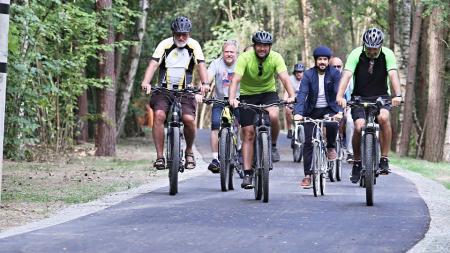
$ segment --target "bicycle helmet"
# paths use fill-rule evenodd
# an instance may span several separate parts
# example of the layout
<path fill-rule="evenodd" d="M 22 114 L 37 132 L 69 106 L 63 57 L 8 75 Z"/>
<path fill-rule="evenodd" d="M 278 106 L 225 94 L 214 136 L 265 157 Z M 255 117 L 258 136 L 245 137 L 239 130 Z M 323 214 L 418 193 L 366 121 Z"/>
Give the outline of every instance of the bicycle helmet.
<path fill-rule="evenodd" d="M 303 64 L 299 63 L 298 63 L 294 65 L 294 69 L 293 73 L 298 72 L 304 72 L 305 68 Z"/>
<path fill-rule="evenodd" d="M 328 57 L 326 58 L 330 59 L 332 55 L 332 53 L 331 49 L 325 46 L 320 46 L 316 48 L 315 48 L 313 52 L 313 56 L 315 60 L 316 59 L 319 57 Z"/>
<path fill-rule="evenodd" d="M 175 19 L 171 24 L 171 28 L 172 32 L 177 33 L 187 33 L 191 32 L 192 28 L 192 26 L 191 22 L 188 17 L 183 16 L 179 16 L 175 18 Z"/>
<path fill-rule="evenodd" d="M 264 31 L 257 31 L 252 37 L 252 41 L 255 45 L 257 43 L 261 44 L 265 44 L 272 45 L 273 41 L 272 35 L 268 32 Z"/>
<path fill-rule="evenodd" d="M 382 46 L 384 38 L 384 34 L 383 33 L 380 29 L 376 28 L 370 28 L 364 33 L 363 38 L 363 42 L 365 47 L 368 48 L 379 48 Z"/>

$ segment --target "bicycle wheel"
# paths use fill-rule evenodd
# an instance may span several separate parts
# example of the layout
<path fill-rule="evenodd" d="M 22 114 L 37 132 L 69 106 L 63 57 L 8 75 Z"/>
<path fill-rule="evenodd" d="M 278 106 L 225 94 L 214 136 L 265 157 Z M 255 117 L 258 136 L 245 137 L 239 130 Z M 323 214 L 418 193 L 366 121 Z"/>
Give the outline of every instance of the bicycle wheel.
<path fill-rule="evenodd" d="M 294 144 L 293 145 L 293 161 L 297 163 L 300 163 L 302 159 L 303 147 L 302 145 Z"/>
<path fill-rule="evenodd" d="M 333 161 L 328 161 L 327 164 L 328 165 L 327 170 L 328 178 L 329 178 L 331 182 L 335 182 L 336 180 L 335 181 L 336 168 L 336 164 L 337 160 Z"/>
<path fill-rule="evenodd" d="M 376 163 L 374 159 L 375 159 L 374 152 L 375 152 L 374 147 L 374 135 L 372 134 L 368 134 L 364 135 L 364 162 L 363 160 L 365 168 L 364 181 L 364 185 L 366 189 L 366 204 L 369 206 L 373 206 L 374 180 L 375 165 Z"/>
<path fill-rule="evenodd" d="M 256 168 L 254 174 L 254 189 L 255 199 L 257 200 L 261 200 L 262 196 L 262 173 L 260 168 Z"/>
<path fill-rule="evenodd" d="M 230 158 L 228 170 L 228 178 L 229 176 L 228 183 L 228 190 L 234 190 L 233 180 L 235 167 L 236 168 L 238 168 L 239 164 L 237 150 L 237 142 L 234 135 L 230 131 L 229 136 L 229 138 L 231 145 L 229 149 L 229 156 Z"/>
<path fill-rule="evenodd" d="M 223 191 L 227 191 L 229 176 L 228 178 L 229 168 L 229 163 L 230 159 L 229 154 L 229 133 L 229 129 L 227 128 L 223 128 L 220 130 L 219 139 L 219 147 L 218 151 L 219 151 L 218 157 L 219 155 L 220 169 L 220 178 L 221 190 Z"/>
<path fill-rule="evenodd" d="M 342 177 L 342 160 L 344 156 L 343 151 L 341 140 L 339 137 L 336 140 L 336 147 L 338 156 L 335 162 L 336 162 L 335 171 L 335 177 L 337 181 L 341 181 Z"/>
<path fill-rule="evenodd" d="M 267 133 L 263 132 L 260 136 L 260 143 L 261 143 L 260 147 L 261 155 L 260 154 L 261 164 L 262 180 L 263 202 L 268 202 L 269 198 L 269 178 L 270 162 L 269 157 L 270 159 L 269 142 L 269 138 Z"/>
<path fill-rule="evenodd" d="M 177 127 L 169 128 L 168 141 L 167 145 L 168 151 L 168 156 L 170 189 L 169 191 L 170 195 L 175 195 L 178 191 L 178 173 L 180 166 L 181 161 L 180 144 L 180 129 Z"/>
<path fill-rule="evenodd" d="M 319 147 L 317 143 L 315 143 L 313 147 L 312 164 L 312 174 L 313 192 L 315 197 L 318 197 L 319 193 L 319 183 L 320 165 L 320 151 Z"/>
<path fill-rule="evenodd" d="M 321 173 L 320 176 L 319 181 L 320 179 L 320 192 L 322 196 L 325 195 L 326 185 L 326 177 L 324 173 Z"/>

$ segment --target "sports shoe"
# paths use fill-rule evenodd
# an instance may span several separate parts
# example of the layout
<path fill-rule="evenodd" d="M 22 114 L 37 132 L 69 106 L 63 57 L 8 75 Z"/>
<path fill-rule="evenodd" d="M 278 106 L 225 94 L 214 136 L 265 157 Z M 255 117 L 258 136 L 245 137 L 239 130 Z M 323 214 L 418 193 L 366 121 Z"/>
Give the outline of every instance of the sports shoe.
<path fill-rule="evenodd" d="M 327 151 L 327 156 L 328 160 L 335 160 L 337 157 L 336 149 L 334 148 L 328 148 Z"/>
<path fill-rule="evenodd" d="M 252 178 L 253 180 L 253 174 L 252 172 L 248 173 L 247 171 L 244 171 L 244 175 L 242 185 L 241 183 L 241 188 L 248 189 L 253 189 Z"/>
<path fill-rule="evenodd" d="M 292 129 L 289 129 L 287 133 L 287 138 L 290 139 L 291 139 L 293 134 L 292 133 Z"/>
<path fill-rule="evenodd" d="M 352 173 L 350 178 L 351 182 L 355 184 L 360 180 L 362 165 L 360 161 L 356 162 L 354 162 L 352 169 Z"/>
<path fill-rule="evenodd" d="M 274 146 L 272 146 L 272 162 L 276 162 L 280 161 L 280 156 L 278 151 L 276 147 Z"/>
<path fill-rule="evenodd" d="M 209 170 L 213 173 L 219 173 L 220 171 L 220 164 L 218 160 L 217 159 L 213 159 L 210 164 L 209 163 L 208 170 Z"/>
<path fill-rule="evenodd" d="M 379 165 L 380 169 L 380 174 L 383 175 L 387 175 L 392 171 L 389 168 L 389 161 L 387 157 L 382 157 L 381 156 Z"/>
<path fill-rule="evenodd" d="M 349 163 L 353 163 L 354 159 L 354 158 L 352 153 L 348 153 L 347 156 L 346 160 L 348 164 Z"/>

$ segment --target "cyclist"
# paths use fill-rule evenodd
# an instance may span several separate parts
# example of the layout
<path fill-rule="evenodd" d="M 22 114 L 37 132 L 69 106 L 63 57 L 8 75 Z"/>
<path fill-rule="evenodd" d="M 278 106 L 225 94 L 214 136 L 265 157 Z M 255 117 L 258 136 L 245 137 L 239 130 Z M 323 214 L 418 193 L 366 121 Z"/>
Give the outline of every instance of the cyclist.
<path fill-rule="evenodd" d="M 202 50 L 198 42 L 190 37 L 192 26 L 191 21 L 186 17 L 180 16 L 175 18 L 171 24 L 172 36 L 160 42 L 153 54 L 140 87 L 148 93 L 151 91 L 151 81 L 155 72 L 159 68 L 159 85 L 171 89 L 182 89 L 192 85 L 194 65 L 197 65 L 200 78 L 203 84 L 202 92 L 208 91 L 209 87 L 207 80 L 207 73 Z M 170 106 L 169 101 L 164 93 L 158 93 L 151 96 L 150 105 L 154 111 L 154 118 L 152 134 L 156 149 L 157 154 L 157 158 L 154 164 L 155 169 L 165 169 L 165 159 L 163 154 L 164 144 L 164 123 Z M 196 127 L 195 116 L 197 103 L 193 95 L 181 98 L 182 112 L 182 119 L 184 126 L 184 134 L 186 142 L 185 159 L 185 169 L 194 169 L 196 164 L 192 149 L 196 132 Z"/>
<path fill-rule="evenodd" d="M 243 53 L 239 56 L 237 61 L 234 75 L 229 90 L 229 102 L 233 107 L 237 107 L 239 103 L 236 99 L 237 84 L 240 83 L 240 100 L 245 103 L 258 104 L 270 104 L 278 101 L 279 99 L 276 89 L 276 84 L 275 75 L 279 75 L 278 76 L 289 95 L 287 101 L 294 101 L 295 97 L 294 91 L 292 87 L 284 60 L 280 54 L 271 50 L 273 41 L 272 35 L 268 32 L 264 31 L 258 31 L 252 35 L 253 49 Z M 251 167 L 254 153 L 253 144 L 255 136 L 255 130 L 253 124 L 255 113 L 253 110 L 239 108 L 240 122 L 243 133 L 243 139 L 242 150 L 243 158 L 244 178 L 241 187 L 245 189 L 252 189 L 253 168 Z M 280 156 L 276 148 L 276 144 L 279 132 L 279 124 L 278 120 L 279 110 L 277 107 L 271 107 L 267 109 L 269 115 L 271 124 L 272 148 L 272 158 L 273 162 L 280 161 Z"/>
<path fill-rule="evenodd" d="M 351 108 L 346 108 L 344 113 L 344 118 L 343 123 L 345 124 L 340 125 L 340 129 L 339 130 L 343 132 L 345 127 L 345 145 L 347 156 L 346 160 L 349 164 L 353 162 L 353 153 L 352 140 L 354 129 L 354 123 L 352 118 L 351 117 Z M 330 65 L 335 68 L 338 69 L 341 74 L 343 69 L 343 64 L 342 60 L 338 57 L 332 57 L 330 61 Z M 347 101 L 351 99 L 351 94 L 353 87 L 352 80 L 350 80 L 348 87 L 345 92 L 345 98 Z"/>
<path fill-rule="evenodd" d="M 302 63 L 298 63 L 294 65 L 293 75 L 290 76 L 291 83 L 296 94 L 298 92 L 302 78 L 303 78 L 303 73 L 305 69 L 304 65 Z M 288 130 L 287 138 L 292 138 L 292 131 L 291 127 L 292 123 L 292 109 L 289 108 L 291 107 L 285 107 L 285 115 L 286 123 Z M 288 93 L 286 91 L 284 94 L 285 101 L 288 97 Z"/>
<path fill-rule="evenodd" d="M 228 91 L 234 72 L 235 65 L 237 57 L 238 47 L 237 41 L 233 40 L 228 40 L 223 43 L 222 50 L 222 56 L 212 61 L 207 71 L 208 73 L 208 82 L 215 80 L 214 97 L 220 99 L 228 98 Z M 207 168 L 212 172 L 215 173 L 220 173 L 220 165 L 218 159 L 218 134 L 221 122 L 221 114 L 224 107 L 220 104 L 214 104 L 212 109 L 211 122 L 211 146 L 213 154 L 213 159 Z"/>
<path fill-rule="evenodd" d="M 319 119 L 327 115 L 331 116 L 339 120 L 342 118 L 342 110 L 336 102 L 336 95 L 340 78 L 340 72 L 336 69 L 329 66 L 329 61 L 332 55 L 332 50 L 324 46 L 320 46 L 313 50 L 313 55 L 315 62 L 315 66 L 306 71 L 302 80 L 299 91 L 297 95 L 297 102 L 294 108 L 294 120 L 302 121 L 304 117 L 309 117 L 315 119 Z M 305 176 L 302 180 L 300 186 L 306 188 L 311 188 L 311 168 L 313 151 L 312 138 L 314 124 L 310 123 L 304 124 L 305 142 L 303 153 L 304 159 L 304 172 Z M 327 155 L 330 160 L 336 159 L 337 156 L 335 143 L 338 130 L 338 126 L 337 122 L 330 122 L 325 124 L 327 129 L 326 133 L 327 143 Z"/>
<path fill-rule="evenodd" d="M 394 93 L 392 100 L 392 106 L 397 106 L 401 104 L 402 99 L 395 57 L 393 52 L 389 48 L 383 47 L 384 34 L 379 28 L 369 28 L 363 35 L 363 46 L 354 49 L 348 56 L 340 83 L 339 90 L 336 98 L 339 105 L 345 108 L 346 104 L 344 93 L 351 78 L 354 77 L 354 86 L 352 96 L 358 96 L 375 99 L 381 96 L 389 99 L 389 88 L 387 82 L 388 77 Z M 390 171 L 388 161 L 388 154 L 391 142 L 392 131 L 389 120 L 390 105 L 387 105 L 381 109 L 377 120 L 381 130 L 380 137 L 381 154 L 380 163 L 380 170 L 381 174 L 388 174 Z M 355 131 L 353 137 L 353 147 L 360 147 L 360 142 L 361 130 L 365 124 L 365 113 L 363 108 L 352 108 L 352 115 L 355 125 Z M 356 184 L 360 180 L 361 162 L 361 156 L 359 148 L 354 148 L 354 162 L 352 170 L 351 181 Z"/>

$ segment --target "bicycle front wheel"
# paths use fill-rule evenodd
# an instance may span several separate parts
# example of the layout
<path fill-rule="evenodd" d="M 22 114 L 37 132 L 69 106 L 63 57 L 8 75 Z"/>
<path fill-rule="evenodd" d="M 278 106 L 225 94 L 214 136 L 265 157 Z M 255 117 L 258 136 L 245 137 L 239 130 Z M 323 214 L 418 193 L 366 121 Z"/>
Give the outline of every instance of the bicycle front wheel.
<path fill-rule="evenodd" d="M 337 181 L 341 181 L 342 177 L 342 160 L 344 156 L 343 151 L 341 140 L 339 136 L 339 134 L 336 140 L 336 149 L 338 156 L 335 162 L 336 162 L 335 177 Z"/>
<path fill-rule="evenodd" d="M 260 136 L 260 150 L 261 152 L 260 159 L 262 159 L 261 163 L 262 167 L 261 169 L 262 175 L 262 182 L 263 198 L 263 202 L 268 202 L 269 198 L 269 179 L 270 161 L 269 138 L 267 133 L 263 132 Z"/>
<path fill-rule="evenodd" d="M 230 148 L 229 139 L 229 129 L 227 128 L 223 128 L 220 130 L 219 139 L 219 155 L 218 153 L 220 164 L 220 176 L 221 190 L 223 191 L 227 191 L 229 177 L 228 177 L 230 160 L 229 153 Z"/>
<path fill-rule="evenodd" d="M 364 136 L 364 163 L 365 169 L 364 180 L 364 184 L 366 191 L 366 202 L 367 206 L 373 206 L 374 185 L 374 181 L 375 165 L 376 164 L 375 160 L 374 151 L 375 153 L 374 144 L 374 140 L 375 138 L 373 134 L 367 134 L 365 135 Z"/>
<path fill-rule="evenodd" d="M 175 195 L 178 191 L 178 174 L 181 162 L 180 137 L 180 130 L 177 126 L 172 128 L 169 128 L 167 148 L 168 148 L 168 157 L 170 189 L 169 191 L 170 195 Z"/>
<path fill-rule="evenodd" d="M 320 157 L 320 149 L 317 143 L 315 143 L 313 147 L 312 164 L 312 172 L 311 170 L 312 176 L 313 192 L 315 197 L 318 197 L 319 193 L 319 182 L 320 178 L 319 177 L 321 168 L 320 165 L 321 160 Z"/>

